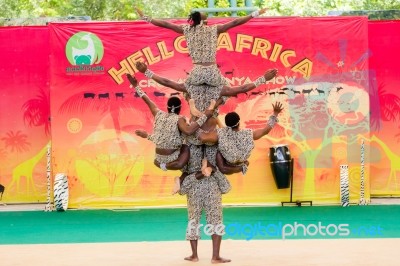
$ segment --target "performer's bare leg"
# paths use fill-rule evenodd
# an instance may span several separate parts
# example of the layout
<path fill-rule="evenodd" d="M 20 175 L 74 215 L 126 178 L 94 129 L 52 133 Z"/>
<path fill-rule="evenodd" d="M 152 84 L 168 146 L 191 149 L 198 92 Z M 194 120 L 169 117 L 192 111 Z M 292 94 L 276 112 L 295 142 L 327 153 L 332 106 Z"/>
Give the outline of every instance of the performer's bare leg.
<path fill-rule="evenodd" d="M 214 106 L 218 103 L 214 100 L 211 100 L 210 103 L 210 107 L 209 105 L 208 110 L 212 110 L 216 107 Z"/>
<path fill-rule="evenodd" d="M 208 167 L 208 162 L 205 155 L 205 150 L 206 146 L 204 145 L 202 145 L 203 155 L 201 171 L 203 175 L 207 177 L 211 176 L 212 170 L 213 170 L 209 165 Z"/>
<path fill-rule="evenodd" d="M 192 251 L 192 255 L 184 258 L 184 260 L 192 261 L 193 262 L 197 262 L 199 260 L 197 252 L 198 240 L 190 240 L 190 243 Z"/>
<path fill-rule="evenodd" d="M 189 102 L 190 111 L 191 115 L 197 117 L 201 117 L 202 115 L 202 113 L 196 108 L 195 104 L 194 99 L 190 99 Z"/>
<path fill-rule="evenodd" d="M 188 174 L 189 173 L 182 173 L 182 175 L 177 177 L 175 177 L 174 183 L 174 187 L 172 193 L 173 195 L 177 193 L 177 191 L 178 193 L 181 187 L 181 185 L 184 179 Z"/>
<path fill-rule="evenodd" d="M 223 128 L 224 126 L 218 117 L 217 116 L 216 121 L 217 125 L 219 128 Z"/>
<path fill-rule="evenodd" d="M 222 237 L 223 236 L 216 234 L 212 234 L 213 253 L 211 261 L 212 264 L 222 263 L 226 263 L 231 262 L 231 260 L 220 257 L 219 252 L 220 252 L 220 248 Z"/>
<path fill-rule="evenodd" d="M 180 181 L 181 177 L 177 176 L 179 177 L 175 177 L 174 182 L 174 187 L 172 193 L 172 195 L 176 194 L 178 191 L 179 193 L 180 187 L 181 182 Z"/>

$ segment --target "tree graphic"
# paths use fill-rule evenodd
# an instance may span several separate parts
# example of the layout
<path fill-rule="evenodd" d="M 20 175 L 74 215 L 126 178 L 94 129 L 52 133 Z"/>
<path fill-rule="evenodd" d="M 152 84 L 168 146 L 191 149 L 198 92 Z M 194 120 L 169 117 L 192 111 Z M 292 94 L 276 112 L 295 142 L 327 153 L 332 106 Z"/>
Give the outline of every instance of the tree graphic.
<path fill-rule="evenodd" d="M 14 151 L 19 153 L 24 152 L 29 150 L 30 143 L 27 140 L 28 135 L 22 133 L 21 131 L 13 132 L 15 131 L 7 131 L 6 136 L 1 138 L 5 143 L 5 148 L 7 148 L 11 149 L 11 152 L 15 152 Z"/>
<path fill-rule="evenodd" d="M 384 88 L 386 86 L 382 85 L 381 84 L 378 88 L 378 92 L 380 104 L 381 115 L 381 119 L 385 121 L 391 121 L 395 122 L 399 119 L 400 121 L 400 98 L 396 95 L 391 93 L 387 93 Z"/>
<path fill-rule="evenodd" d="M 287 144 L 291 147 L 295 146 L 300 152 L 298 160 L 305 171 L 304 195 L 311 195 L 316 192 L 315 187 L 315 168 L 332 168 L 327 163 L 332 161 L 332 143 L 343 143 L 349 146 L 356 143 L 358 134 L 369 132 L 369 114 L 367 106 L 369 95 L 362 86 L 350 83 L 334 83 L 323 81 L 316 81 L 290 85 L 290 89 L 279 96 L 270 96 L 266 93 L 239 104 L 235 111 L 240 113 L 241 121 L 245 121 L 248 127 L 254 128 L 258 124 L 265 125 L 272 110 L 271 103 L 277 101 L 284 103 L 284 110 L 279 116 L 279 124 L 265 137 L 275 144 Z M 281 91 L 282 88 L 276 90 Z"/>
<path fill-rule="evenodd" d="M 50 136 L 50 106 L 49 93 L 40 88 L 39 93 L 36 98 L 31 99 L 25 102 L 22 107 L 23 111 L 23 118 L 24 122 L 28 124 L 30 127 L 37 126 L 35 127 L 44 126 L 45 134 Z"/>
<path fill-rule="evenodd" d="M 369 119 L 368 110 L 361 107 L 368 103 L 368 93 L 361 88 L 347 85 L 348 84 L 340 84 L 341 90 L 337 90 L 338 84 L 323 82 L 314 82 L 300 86 L 307 86 L 314 91 L 308 95 L 306 100 L 300 105 L 294 105 L 293 102 L 298 96 L 288 100 L 289 104 L 293 145 L 294 143 L 302 152 L 300 160 L 304 162 L 306 171 L 304 190 L 314 194 L 315 190 L 315 168 L 328 167 L 328 165 L 317 165 L 321 162 L 328 162 L 332 156 L 331 144 L 335 143 L 345 142 L 340 138 L 347 137 L 347 146 L 357 143 L 357 134 L 369 132 Z M 310 142 L 318 140 L 319 144 L 313 147 Z M 325 92 L 323 94 L 318 92 L 316 88 Z"/>
<path fill-rule="evenodd" d="M 59 112 L 62 114 L 69 114 L 75 112 L 83 113 L 87 112 L 98 113 L 100 118 L 110 114 L 112 125 L 109 129 L 103 128 L 90 132 L 88 136 L 82 141 L 79 147 L 80 152 L 75 159 L 75 170 L 79 178 L 79 182 L 83 184 L 87 190 L 96 195 L 102 197 L 117 196 L 122 196 L 130 189 L 136 186 L 139 182 L 144 169 L 143 152 L 140 148 L 132 129 L 133 126 L 122 126 L 120 120 L 121 116 L 129 111 L 134 113 L 132 120 L 133 124 L 146 122 L 146 114 L 140 109 L 144 104 L 140 98 L 134 97 L 131 91 L 127 92 L 120 91 L 116 92 L 109 90 L 106 93 L 104 90 L 100 92 L 79 92 L 74 94 L 68 98 L 60 105 Z"/>

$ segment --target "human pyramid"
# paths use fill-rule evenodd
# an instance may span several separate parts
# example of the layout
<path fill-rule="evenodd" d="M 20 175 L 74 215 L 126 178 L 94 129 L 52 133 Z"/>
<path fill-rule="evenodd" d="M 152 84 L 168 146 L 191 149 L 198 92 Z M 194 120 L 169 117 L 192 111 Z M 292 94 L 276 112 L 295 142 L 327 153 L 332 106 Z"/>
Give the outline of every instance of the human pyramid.
<path fill-rule="evenodd" d="M 178 83 L 158 75 L 150 70 L 144 62 L 138 62 L 135 67 L 148 78 L 152 79 L 162 85 L 183 93 L 189 104 L 191 116 L 189 124 L 184 117 L 179 115 L 181 108 L 181 100 L 177 97 L 170 97 L 167 103 L 168 112 L 161 111 L 139 86 L 136 78 L 128 74 L 127 77 L 133 87 L 149 108 L 155 118 L 152 135 L 143 130 L 136 130 L 136 134 L 153 142 L 156 147 L 154 164 L 163 170 L 181 170 L 183 175 L 175 178 L 174 194 L 178 192 L 182 195 L 187 195 L 188 217 L 188 225 L 185 239 L 190 240 L 192 255 L 184 259 L 191 261 L 198 261 L 197 244 L 200 237 L 200 220 L 203 209 L 206 214 L 206 220 L 211 229 L 213 248 L 212 263 L 220 263 L 231 262 L 219 256 L 221 242 L 224 231 L 219 226 L 223 225 L 222 212 L 222 194 L 228 193 L 231 188 L 229 181 L 225 175 L 239 173 L 246 174 L 250 154 L 254 146 L 254 141 L 269 133 L 278 121 L 277 116 L 282 110 L 282 104 L 278 102 L 273 105 L 273 112 L 264 128 L 255 130 L 249 129 L 239 129 L 240 116 L 234 112 L 228 113 L 225 117 L 225 127 L 218 127 L 218 107 L 226 102 L 228 97 L 247 92 L 273 78 L 277 75 L 277 69 L 270 69 L 252 83 L 234 87 L 229 87 L 216 64 L 216 56 L 218 35 L 232 28 L 243 24 L 253 18 L 265 13 L 266 9 L 255 11 L 250 15 L 235 19 L 227 23 L 208 26 L 206 14 L 195 12 L 191 13 L 188 20 L 188 24 L 182 25 L 145 16 L 141 10 L 136 9 L 141 19 L 154 25 L 172 30 L 185 36 L 190 56 L 194 65 L 188 77 L 184 83 Z"/>

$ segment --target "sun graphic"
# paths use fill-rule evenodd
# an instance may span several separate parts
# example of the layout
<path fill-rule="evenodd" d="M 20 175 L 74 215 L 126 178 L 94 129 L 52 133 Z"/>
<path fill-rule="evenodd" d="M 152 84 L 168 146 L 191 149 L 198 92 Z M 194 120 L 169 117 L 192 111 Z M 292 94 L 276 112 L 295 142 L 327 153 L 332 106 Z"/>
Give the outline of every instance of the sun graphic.
<path fill-rule="evenodd" d="M 329 94 L 327 101 L 328 110 L 332 117 L 340 123 L 349 125 L 356 124 L 363 120 L 368 116 L 369 108 L 368 104 L 369 102 L 369 96 L 367 92 L 362 88 L 355 86 L 350 86 L 346 84 L 339 84 L 342 89 L 339 94 L 334 92 Z"/>
<path fill-rule="evenodd" d="M 69 132 L 75 134 L 80 132 L 82 128 L 82 121 L 80 119 L 76 118 L 71 118 L 67 123 L 67 128 Z"/>

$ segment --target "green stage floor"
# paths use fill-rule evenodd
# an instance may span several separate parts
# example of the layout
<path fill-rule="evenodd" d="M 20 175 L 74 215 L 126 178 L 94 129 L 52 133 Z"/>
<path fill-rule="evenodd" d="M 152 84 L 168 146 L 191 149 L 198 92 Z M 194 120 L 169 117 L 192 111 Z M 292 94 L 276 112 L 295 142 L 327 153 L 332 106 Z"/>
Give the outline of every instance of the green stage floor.
<path fill-rule="evenodd" d="M 187 208 L 175 208 L 173 209 L 141 209 L 119 210 L 69 210 L 65 212 L 25 211 L 0 212 L 0 244 L 29 244 L 74 243 L 127 242 L 152 241 L 176 241 L 184 240 L 187 221 Z M 225 239 L 244 240 L 267 239 L 313 239 L 354 238 L 400 238 L 400 205 L 370 205 L 368 206 L 352 206 L 345 208 L 337 206 L 269 207 L 224 207 Z M 201 227 L 202 239 L 210 239 L 204 232 L 204 227 Z M 206 224 L 203 216 L 202 224 Z"/>

